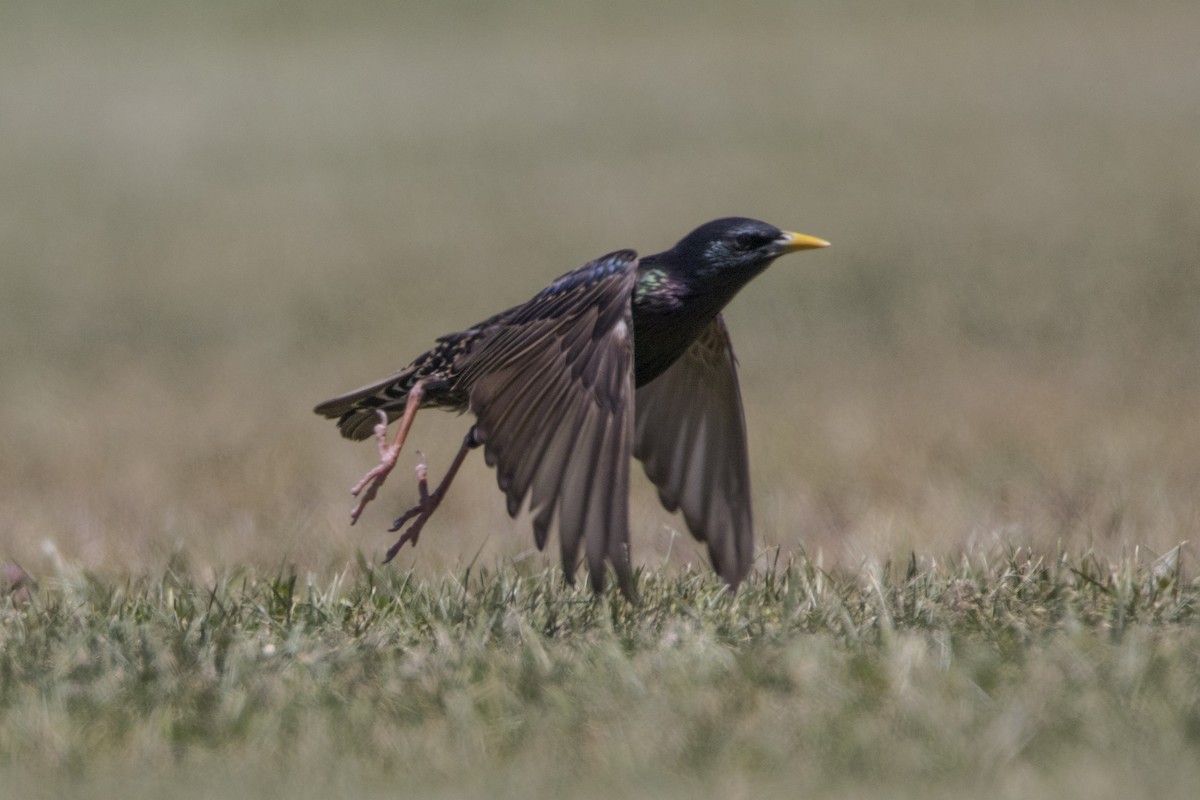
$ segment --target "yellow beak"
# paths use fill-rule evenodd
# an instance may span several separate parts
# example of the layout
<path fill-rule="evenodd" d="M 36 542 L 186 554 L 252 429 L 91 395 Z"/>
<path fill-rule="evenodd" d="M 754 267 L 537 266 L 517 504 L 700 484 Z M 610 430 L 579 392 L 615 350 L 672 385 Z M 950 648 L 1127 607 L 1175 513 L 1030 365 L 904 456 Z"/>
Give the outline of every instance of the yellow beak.
<path fill-rule="evenodd" d="M 783 253 L 788 253 L 802 250 L 822 248 L 830 246 L 830 242 L 824 240 L 819 238 L 800 233 L 792 232 L 784 232 L 782 237 L 777 240 Z"/>

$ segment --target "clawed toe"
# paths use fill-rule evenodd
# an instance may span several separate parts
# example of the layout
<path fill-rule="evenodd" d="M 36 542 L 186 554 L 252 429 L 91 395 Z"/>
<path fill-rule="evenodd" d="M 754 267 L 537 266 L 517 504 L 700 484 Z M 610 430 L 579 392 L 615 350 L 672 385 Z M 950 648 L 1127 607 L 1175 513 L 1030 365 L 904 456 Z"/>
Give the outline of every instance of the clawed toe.
<path fill-rule="evenodd" d="M 351 512 L 351 525 L 355 523 L 368 503 L 374 499 L 386 478 L 395 465 L 399 451 L 385 453 L 382 461 L 362 478 L 351 490 L 352 496 L 360 498 Z"/>
<path fill-rule="evenodd" d="M 387 552 L 383 563 L 390 562 L 405 543 L 410 542 L 415 546 L 423 527 L 441 502 L 441 487 L 432 494 L 429 493 L 427 480 L 428 470 L 422 453 L 421 458 L 416 468 L 416 472 L 418 480 L 419 502 L 395 520 L 389 529 L 390 533 L 397 531 L 410 520 L 415 519 L 409 528 Z"/>
<path fill-rule="evenodd" d="M 409 391 L 404 414 L 402 418 L 394 441 L 389 445 L 387 441 L 388 417 L 387 413 L 381 409 L 377 411 L 380 422 L 373 428 L 380 452 L 380 463 L 366 474 L 351 490 L 351 495 L 360 499 L 351 511 L 351 525 L 355 524 L 365 508 L 376 496 L 387 476 L 395 466 L 407 435 L 424 396 L 424 384 L 419 380 Z"/>
<path fill-rule="evenodd" d="M 382 563 L 387 563 L 392 560 L 405 543 L 411 542 L 415 548 L 422 529 L 436 507 L 435 504 L 427 508 L 422 505 L 418 505 L 401 516 L 389 530 L 393 532 L 399 530 L 402 525 L 415 515 L 416 519 L 394 544 L 387 551 Z"/>
<path fill-rule="evenodd" d="M 463 441 L 462 445 L 437 488 L 432 493 L 428 489 L 428 468 L 423 455 L 419 453 L 420 459 L 416 467 L 418 483 L 419 502 L 396 519 L 389 530 L 393 532 L 400 530 L 406 523 L 412 521 L 408 528 L 388 550 L 383 563 L 390 562 L 405 543 L 410 542 L 415 546 L 424 526 L 440 504 L 468 452 L 479 444 L 475 437 L 475 432 L 473 427 Z"/>
<path fill-rule="evenodd" d="M 430 515 L 441 499 L 432 500 L 427 484 L 428 470 L 423 453 L 417 452 L 420 459 L 416 468 L 418 482 L 419 502 L 394 521 L 389 531 L 394 532 L 400 529 L 402 525 L 410 519 L 419 514 Z"/>

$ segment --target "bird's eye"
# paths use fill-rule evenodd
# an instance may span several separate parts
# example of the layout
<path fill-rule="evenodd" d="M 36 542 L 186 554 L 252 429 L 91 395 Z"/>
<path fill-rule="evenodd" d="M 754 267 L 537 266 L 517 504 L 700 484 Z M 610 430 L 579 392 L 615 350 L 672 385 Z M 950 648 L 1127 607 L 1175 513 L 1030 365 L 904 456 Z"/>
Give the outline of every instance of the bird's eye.
<path fill-rule="evenodd" d="M 763 242 L 762 237 L 756 234 L 750 233 L 746 233 L 735 236 L 733 242 L 735 248 L 740 251 L 750 251 L 758 248 Z"/>

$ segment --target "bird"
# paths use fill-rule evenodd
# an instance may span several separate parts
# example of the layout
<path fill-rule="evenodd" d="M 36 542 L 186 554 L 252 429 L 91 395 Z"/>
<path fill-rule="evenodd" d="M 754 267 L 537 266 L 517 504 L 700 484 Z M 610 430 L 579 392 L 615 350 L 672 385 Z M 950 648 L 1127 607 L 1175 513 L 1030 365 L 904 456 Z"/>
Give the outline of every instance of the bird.
<path fill-rule="evenodd" d="M 514 519 L 528 500 L 536 546 L 545 550 L 552 522 L 556 518 L 563 574 L 572 585 L 580 560 L 586 560 L 591 587 L 598 596 L 605 590 L 607 563 L 626 597 L 635 598 L 629 541 L 628 491 L 631 456 L 640 460 L 667 511 L 681 510 L 689 533 L 705 544 L 712 567 L 734 592 L 749 572 L 754 554 L 746 428 L 734 354 L 722 310 L 745 285 L 784 254 L 829 246 L 828 241 L 743 217 L 728 217 L 702 224 L 664 252 L 641 257 L 631 248 L 611 252 L 559 277 L 531 299 L 461 331 L 437 338 L 432 348 L 389 376 L 315 406 L 314 413 L 335 420 L 342 435 L 354 441 L 376 437 L 381 461 L 350 490 L 357 501 L 350 514 L 354 525 L 395 465 L 418 411 L 424 407 L 471 413 L 475 419 L 439 485 L 431 493 L 424 458 L 416 465 L 419 502 L 393 522 L 392 533 L 410 525 L 386 553 L 385 564 L 408 542 L 415 546 L 424 526 L 441 502 L 468 453 L 481 446 Z M 387 428 L 398 419 L 397 433 L 389 445 Z"/>

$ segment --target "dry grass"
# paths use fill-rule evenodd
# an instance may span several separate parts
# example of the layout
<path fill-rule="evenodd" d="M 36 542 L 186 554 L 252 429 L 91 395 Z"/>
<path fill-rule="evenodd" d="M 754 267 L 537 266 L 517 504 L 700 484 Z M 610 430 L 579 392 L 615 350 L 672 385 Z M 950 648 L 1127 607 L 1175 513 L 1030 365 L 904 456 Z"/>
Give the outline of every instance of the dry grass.
<path fill-rule="evenodd" d="M 333 15 L 316 5 L 280 17 L 266 6 L 154 7 L 129 4 L 103 14 L 70 4 L 7 8 L 0 36 L 0 257 L 5 380 L 0 396 L 6 555 L 38 568 L 44 539 L 89 568 L 156 570 L 180 547 L 211 568 L 247 563 L 326 568 L 387 546 L 379 526 L 414 493 L 396 481 L 390 505 L 347 531 L 345 489 L 370 462 L 369 446 L 350 448 L 307 411 L 315 401 L 397 367 L 441 334 L 525 298 L 559 272 L 613 247 L 663 248 L 696 222 L 725 213 L 748 213 L 833 239 L 835 249 L 783 262 L 739 297 L 729 312 L 744 370 L 760 533 L 765 544 L 824 552 L 830 563 L 990 542 L 1165 550 L 1195 533 L 1200 472 L 1198 335 L 1196 104 L 1191 5 L 1159 3 L 1152 13 L 1115 4 L 1012 5 L 988 11 L 937 2 L 889 12 L 871 7 L 709 6 L 692 13 L 520 8 L 504 13 L 459 7 L 434 14 L 366 6 Z M 474 464 L 415 559 L 460 564 L 469 552 L 522 553 L 526 528 L 507 524 L 487 470 Z M 639 555 L 658 564 L 677 524 L 640 493 L 635 528 Z M 443 464 L 465 423 L 423 415 L 415 444 Z M 673 549 L 683 561 L 699 558 L 682 540 Z"/>
<path fill-rule="evenodd" d="M 725 214 L 748 214 L 830 239 L 835 247 L 784 261 L 746 289 L 727 313 L 742 365 L 763 570 L 775 552 L 808 552 L 836 577 L 916 552 L 931 564 L 1026 548 L 1038 554 L 1095 552 L 1101 560 L 1148 565 L 1200 525 L 1200 72 L 1194 68 L 1200 9 L 1193 2 L 440 4 L 422 12 L 403 4 L 59 2 L 0 5 L 0 561 L 20 563 L 38 578 L 85 569 L 103 588 L 188 566 L 182 579 L 193 587 L 216 585 L 235 569 L 363 578 L 354 560 L 375 561 L 390 542 L 384 525 L 416 490 L 395 478 L 358 528 L 347 528 L 348 488 L 373 460 L 309 412 L 315 401 L 367 381 L 419 354 L 434 337 L 525 299 L 556 275 L 613 248 L 668 246 L 696 223 Z M 506 517 L 492 476 L 476 459 L 397 573 L 435 581 L 477 564 L 511 564 L 528 575 L 541 569 L 523 522 Z M 1140 787 L 1140 762 L 1159 765 L 1195 750 L 1195 733 L 1158 740 L 1138 725 L 1119 729 L 1136 740 L 1166 743 L 1160 762 L 1147 749 L 1110 771 L 1087 736 L 1048 772 L 1019 741 L 1000 742 L 991 756 L 1011 768 L 1004 788 Z M 1115 651 L 1102 638 L 1060 639 L 1029 652 L 1029 673 L 1010 685 L 1052 698 L 1055 674 L 1137 657 L 1157 622 Z M 634 517 L 635 557 L 667 582 L 704 559 L 644 486 L 637 486 Z M 782 646 L 782 654 L 813 650 L 802 684 L 820 692 L 855 692 L 853 657 L 835 643 L 807 637 Z M 935 650 L 880 651 L 868 657 L 911 663 L 931 727 L 955 715 L 967 685 L 938 696 Z M 436 472 L 458 444 L 466 422 L 446 415 L 422 414 L 412 439 Z M 1017 706 L 979 708 L 962 735 L 1022 730 Z M 821 712 L 875 744 L 870 714 Z M 1195 660 L 1194 636 L 1162 657 L 1168 671 Z M 822 669 L 840 663 L 849 684 L 823 688 Z M 1102 681 L 1090 699 L 1102 706 L 1126 685 Z"/>

